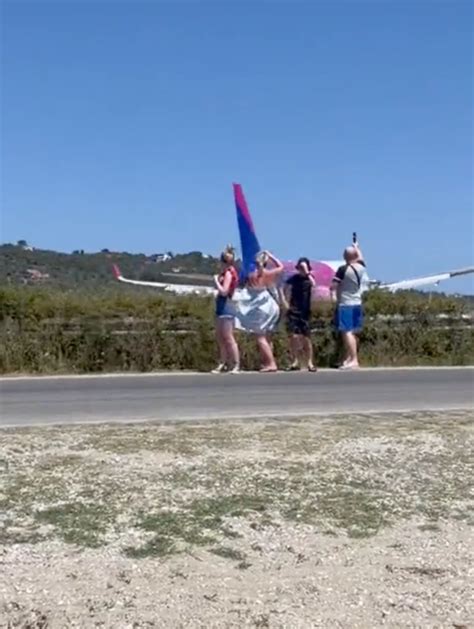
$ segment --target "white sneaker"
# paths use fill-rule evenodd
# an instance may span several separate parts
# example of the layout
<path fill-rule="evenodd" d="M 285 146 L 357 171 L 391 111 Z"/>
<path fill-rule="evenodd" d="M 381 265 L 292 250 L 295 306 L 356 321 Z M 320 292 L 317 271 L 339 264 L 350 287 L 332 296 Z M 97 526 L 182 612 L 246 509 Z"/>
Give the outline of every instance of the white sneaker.
<path fill-rule="evenodd" d="M 237 365 L 236 365 L 228 372 L 231 374 L 240 374 L 241 372 L 240 367 Z"/>
<path fill-rule="evenodd" d="M 223 372 L 227 371 L 227 367 L 226 364 L 222 363 L 215 368 L 215 369 L 211 371 L 211 373 L 216 374 L 225 373 Z"/>
<path fill-rule="evenodd" d="M 359 369 L 360 367 L 359 363 L 353 362 L 347 362 L 340 366 L 339 369 L 340 370 L 346 371 L 355 370 Z"/>

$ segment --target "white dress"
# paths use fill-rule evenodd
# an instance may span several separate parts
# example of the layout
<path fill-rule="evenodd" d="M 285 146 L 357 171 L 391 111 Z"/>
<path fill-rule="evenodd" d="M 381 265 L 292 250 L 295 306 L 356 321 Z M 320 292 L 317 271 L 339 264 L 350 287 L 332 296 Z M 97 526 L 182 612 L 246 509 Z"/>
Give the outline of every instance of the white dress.
<path fill-rule="evenodd" d="M 275 330 L 280 318 L 280 309 L 278 301 L 278 294 L 275 288 L 257 288 L 245 287 L 236 294 L 233 299 L 233 305 L 236 328 L 248 332 L 259 335 L 270 333 Z"/>

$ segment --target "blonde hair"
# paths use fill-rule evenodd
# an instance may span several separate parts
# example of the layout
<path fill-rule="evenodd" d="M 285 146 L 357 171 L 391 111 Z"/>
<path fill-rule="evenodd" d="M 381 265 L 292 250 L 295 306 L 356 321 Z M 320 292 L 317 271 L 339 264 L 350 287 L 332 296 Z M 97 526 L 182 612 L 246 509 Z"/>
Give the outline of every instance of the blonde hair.
<path fill-rule="evenodd" d="M 229 264 L 234 262 L 235 260 L 235 249 L 232 245 L 228 244 L 222 252 L 220 258 L 223 263 L 227 263 Z"/>
<path fill-rule="evenodd" d="M 266 252 L 259 252 L 256 257 L 256 262 L 259 267 L 264 268 L 266 265 L 268 261 L 268 256 Z"/>

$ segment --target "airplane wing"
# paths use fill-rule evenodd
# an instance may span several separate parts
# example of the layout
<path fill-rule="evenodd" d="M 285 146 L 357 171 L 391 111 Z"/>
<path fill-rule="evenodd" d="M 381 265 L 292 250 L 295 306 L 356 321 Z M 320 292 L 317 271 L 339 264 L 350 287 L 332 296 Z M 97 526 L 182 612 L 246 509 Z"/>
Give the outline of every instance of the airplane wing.
<path fill-rule="evenodd" d="M 114 275 L 117 280 L 121 282 L 139 286 L 144 286 L 156 288 L 169 292 L 182 295 L 193 294 L 215 295 L 216 291 L 214 288 L 208 286 L 198 285 L 177 284 L 160 282 L 136 280 L 126 278 L 122 275 L 118 266 L 114 264 L 113 269 Z"/>
<path fill-rule="evenodd" d="M 452 278 L 473 273 L 474 273 L 474 267 L 467 268 L 433 275 L 432 275 L 385 284 L 380 284 L 379 288 L 387 290 L 391 292 L 395 292 L 399 290 L 405 290 L 416 289 L 424 286 L 437 285 L 441 282 Z"/>

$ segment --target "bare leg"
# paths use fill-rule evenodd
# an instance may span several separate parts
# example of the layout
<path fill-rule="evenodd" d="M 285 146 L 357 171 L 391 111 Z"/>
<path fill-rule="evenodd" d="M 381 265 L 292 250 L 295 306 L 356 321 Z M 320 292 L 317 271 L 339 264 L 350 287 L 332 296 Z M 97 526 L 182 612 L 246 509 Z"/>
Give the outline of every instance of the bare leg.
<path fill-rule="evenodd" d="M 225 352 L 228 363 L 234 367 L 239 368 L 240 361 L 239 350 L 234 334 L 234 323 L 232 319 L 223 319 L 221 331 L 222 335 L 223 345 L 225 348 Z"/>
<path fill-rule="evenodd" d="M 216 325 L 216 338 L 218 346 L 219 352 L 219 361 L 221 364 L 225 364 L 227 360 L 227 356 L 226 349 L 223 336 L 223 330 L 222 326 L 223 320 L 218 318 Z"/>
<path fill-rule="evenodd" d="M 268 339 L 265 335 L 258 335 L 256 338 L 258 348 L 260 353 L 262 365 L 262 371 L 275 371 L 277 368 L 273 354 L 272 348 L 270 343 Z"/>
<path fill-rule="evenodd" d="M 227 353 L 225 343 L 223 336 L 223 329 L 222 325 L 223 321 L 222 319 L 217 319 L 216 324 L 216 339 L 218 347 L 219 355 L 219 363 L 217 367 L 213 371 L 213 373 L 220 373 L 225 371 L 227 360 Z"/>
<path fill-rule="evenodd" d="M 290 338 L 290 350 L 292 361 L 292 368 L 296 368 L 300 366 L 300 354 L 301 352 L 300 339 L 299 335 L 293 334 Z"/>
<path fill-rule="evenodd" d="M 314 369 L 313 358 L 313 347 L 312 342 L 310 337 L 305 336 L 302 340 L 304 358 L 308 369 Z"/>
<path fill-rule="evenodd" d="M 272 353 L 273 355 L 274 350 L 274 346 L 273 339 L 272 335 L 268 334 L 267 333 L 266 337 Z"/>
<path fill-rule="evenodd" d="M 277 366 L 276 361 L 274 357 L 274 346 L 273 335 L 268 333 L 266 337 L 269 344 L 272 356 L 273 361 L 272 370 L 274 369 L 277 370 Z"/>
<path fill-rule="evenodd" d="M 345 354 L 345 358 L 342 366 L 358 366 L 357 343 L 357 338 L 353 332 L 342 332 L 342 338 L 344 346 Z"/>

